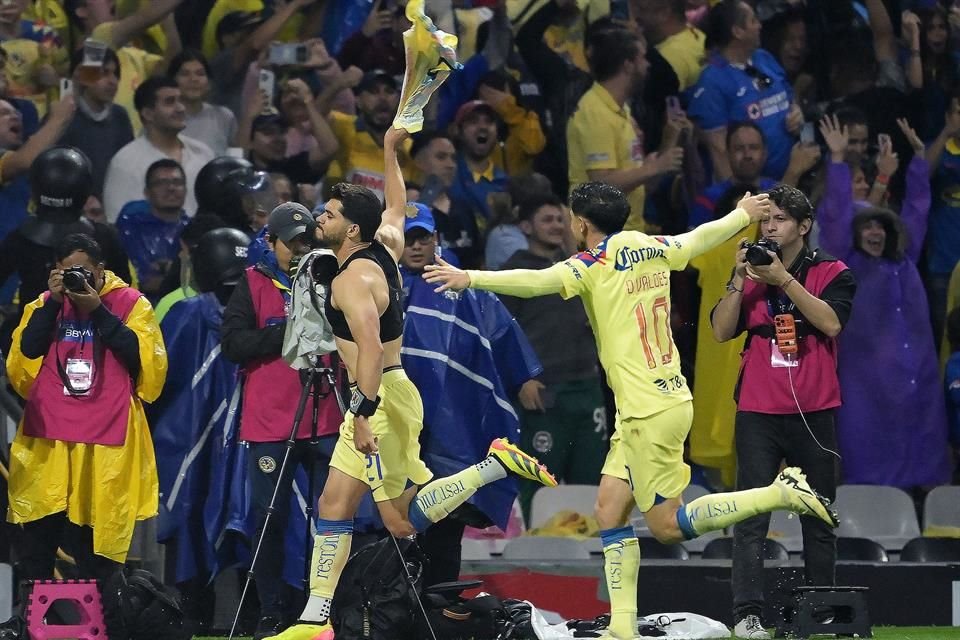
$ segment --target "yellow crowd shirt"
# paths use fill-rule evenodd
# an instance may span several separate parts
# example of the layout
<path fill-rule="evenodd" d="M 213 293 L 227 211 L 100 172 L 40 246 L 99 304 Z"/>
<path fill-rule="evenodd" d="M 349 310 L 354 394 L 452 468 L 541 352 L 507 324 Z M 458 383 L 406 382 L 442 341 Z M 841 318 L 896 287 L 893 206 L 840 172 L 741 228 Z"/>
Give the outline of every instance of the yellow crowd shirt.
<path fill-rule="evenodd" d="M 567 124 L 567 137 L 570 189 L 590 180 L 587 172 L 601 170 L 619 170 L 642 166 L 644 157 L 643 133 L 633 117 L 628 105 L 619 106 L 604 87 L 596 82 L 578 102 L 577 110 Z M 626 194 L 632 209 L 624 230 L 646 230 L 643 218 L 645 189 L 641 186 Z"/>
<path fill-rule="evenodd" d="M 330 116 L 330 125 L 340 145 L 335 161 L 327 175 L 340 177 L 343 181 L 364 186 L 374 191 L 383 199 L 385 180 L 383 147 L 377 143 L 358 117 L 333 111 Z M 411 142 L 408 138 L 403 144 L 399 158 L 401 168 L 405 175 L 413 175 L 413 165 L 409 155 Z"/>

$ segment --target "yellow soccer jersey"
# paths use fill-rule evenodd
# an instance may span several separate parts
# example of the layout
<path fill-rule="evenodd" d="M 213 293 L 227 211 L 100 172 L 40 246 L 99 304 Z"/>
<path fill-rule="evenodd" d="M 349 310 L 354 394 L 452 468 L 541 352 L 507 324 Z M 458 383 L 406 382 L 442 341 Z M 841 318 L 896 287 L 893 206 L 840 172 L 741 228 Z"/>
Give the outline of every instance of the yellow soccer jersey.
<path fill-rule="evenodd" d="M 610 236 L 592 251 L 580 253 L 562 262 L 563 298 L 580 295 L 596 338 L 601 361 L 616 398 L 617 408 L 622 417 L 638 418 L 658 413 L 692 397 L 681 371 L 680 360 L 671 332 L 670 271 L 683 269 L 691 257 L 689 249 L 678 238 L 648 235 L 634 231 L 624 231 Z"/>
<path fill-rule="evenodd" d="M 681 371 L 680 360 L 671 332 L 670 271 L 683 269 L 691 258 L 719 245 L 748 224 L 751 218 L 744 209 L 739 208 L 720 219 L 709 222 L 679 236 L 650 236 L 637 231 L 623 231 L 610 235 L 591 251 L 580 253 L 545 270 L 466 271 L 471 287 L 526 298 L 558 293 L 565 298 L 579 296 L 582 300 L 595 336 L 601 361 L 614 394 L 620 419 L 645 418 L 692 398 Z"/>

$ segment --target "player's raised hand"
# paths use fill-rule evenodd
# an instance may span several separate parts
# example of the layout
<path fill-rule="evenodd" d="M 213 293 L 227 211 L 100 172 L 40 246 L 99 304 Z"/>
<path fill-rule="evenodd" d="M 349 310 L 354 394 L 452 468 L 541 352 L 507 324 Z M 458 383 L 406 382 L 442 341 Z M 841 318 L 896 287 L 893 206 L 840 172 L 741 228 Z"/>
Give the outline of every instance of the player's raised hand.
<path fill-rule="evenodd" d="M 428 283 L 439 285 L 434 291 L 438 293 L 448 290 L 460 291 L 470 287 L 470 280 L 469 275 L 465 271 L 451 265 L 441 258 L 436 257 L 437 264 L 429 264 L 425 266 L 423 277 Z"/>
<path fill-rule="evenodd" d="M 738 203 L 737 207 L 745 210 L 749 215 L 751 222 L 756 222 L 765 220 L 769 218 L 770 210 L 769 194 L 764 193 L 752 195 L 747 191 Z"/>

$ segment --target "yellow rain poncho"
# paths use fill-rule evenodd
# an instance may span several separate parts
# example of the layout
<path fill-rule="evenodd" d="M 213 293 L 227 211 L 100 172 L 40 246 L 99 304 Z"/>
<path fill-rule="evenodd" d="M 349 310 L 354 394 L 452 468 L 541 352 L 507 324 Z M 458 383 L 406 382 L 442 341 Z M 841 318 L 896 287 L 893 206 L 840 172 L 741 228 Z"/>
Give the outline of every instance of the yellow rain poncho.
<path fill-rule="evenodd" d="M 64 511 L 71 523 L 93 527 L 93 552 L 120 563 L 124 562 L 130 546 L 136 521 L 154 517 L 158 511 L 158 480 L 153 446 L 142 402 L 151 402 L 159 396 L 166 378 L 167 358 L 161 334 L 150 303 L 141 296 L 124 322 L 138 337 L 141 366 L 130 408 L 125 443 L 120 446 L 75 443 L 25 436 L 21 421 L 11 449 L 8 521 L 17 524 L 30 522 Z M 20 350 L 21 336 L 34 312 L 45 304 L 41 296 L 25 308 L 23 317 L 13 336 L 13 344 L 7 360 L 8 376 L 16 392 L 26 399 L 40 370 L 42 358 L 26 359 Z M 110 271 L 106 271 L 100 295 L 129 286 Z"/>

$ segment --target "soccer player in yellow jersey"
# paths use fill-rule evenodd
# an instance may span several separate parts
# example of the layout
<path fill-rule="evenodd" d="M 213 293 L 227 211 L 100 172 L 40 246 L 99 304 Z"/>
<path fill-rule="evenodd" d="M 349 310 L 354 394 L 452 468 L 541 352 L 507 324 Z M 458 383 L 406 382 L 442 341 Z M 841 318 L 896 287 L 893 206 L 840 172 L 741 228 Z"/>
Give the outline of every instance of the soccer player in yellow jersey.
<path fill-rule="evenodd" d="M 690 259 L 724 242 L 748 224 L 769 217 L 768 195 L 745 196 L 731 214 L 678 236 L 650 236 L 638 231 L 621 231 L 630 212 L 629 200 L 618 188 L 594 181 L 578 186 L 571 195 L 574 234 L 587 250 L 545 270 L 464 271 L 443 263 L 426 266 L 425 280 L 438 285 L 437 291 L 472 287 L 525 298 L 557 293 L 566 298 L 581 296 L 597 342 L 600 358 L 617 403 L 617 427 L 603 471 L 596 508 L 605 557 L 605 573 L 611 605 L 610 639 L 627 640 L 637 636 L 637 577 L 639 561 L 638 541 L 626 518 L 635 503 L 644 514 L 652 534 L 663 543 L 677 543 L 733 524 L 760 513 L 784 509 L 819 518 L 837 527 L 837 516 L 828 509 L 829 503 L 809 486 L 799 468 L 786 468 L 769 487 L 703 496 L 684 506 L 680 497 L 690 478 L 690 468 L 683 462 L 683 446 L 692 422 L 692 397 L 682 373 L 670 326 L 670 271 L 683 269 Z"/>

